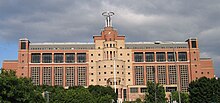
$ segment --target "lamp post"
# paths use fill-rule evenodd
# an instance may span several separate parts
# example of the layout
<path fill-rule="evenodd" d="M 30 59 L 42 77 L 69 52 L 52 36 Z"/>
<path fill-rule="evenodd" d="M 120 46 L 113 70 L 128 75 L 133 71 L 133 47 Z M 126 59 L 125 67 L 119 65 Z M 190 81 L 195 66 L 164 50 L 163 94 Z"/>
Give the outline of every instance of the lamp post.
<path fill-rule="evenodd" d="M 115 94 L 116 92 L 116 67 L 115 60 L 115 56 L 114 59 L 114 84 Z"/>

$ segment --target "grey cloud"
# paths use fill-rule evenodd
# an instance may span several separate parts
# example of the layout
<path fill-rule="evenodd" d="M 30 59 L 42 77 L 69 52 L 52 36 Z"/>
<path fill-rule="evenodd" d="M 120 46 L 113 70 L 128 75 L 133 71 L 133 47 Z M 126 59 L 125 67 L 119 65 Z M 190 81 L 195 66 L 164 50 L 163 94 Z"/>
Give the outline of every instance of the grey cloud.
<path fill-rule="evenodd" d="M 0 0 L 0 41 L 6 43 L 13 43 L 17 42 L 19 38 L 28 37 L 33 42 L 62 42 L 67 41 L 92 42 L 92 35 L 99 35 L 100 31 L 104 25 L 104 19 L 101 15 L 102 12 L 106 10 L 114 11 L 116 14 L 113 18 L 113 26 L 118 30 L 120 34 L 126 35 L 126 41 L 153 41 L 157 40 L 166 41 L 184 41 L 190 37 L 198 37 L 202 54 L 203 53 L 215 60 L 215 67 L 219 69 L 219 58 L 220 54 L 218 53 L 219 49 L 219 38 L 220 21 L 218 20 L 220 17 L 220 1 L 218 0 L 167 0 L 113 0 L 109 1 L 105 0 L 102 1 L 98 0 L 75 0 L 71 1 L 55 0 L 16 0 Z"/>

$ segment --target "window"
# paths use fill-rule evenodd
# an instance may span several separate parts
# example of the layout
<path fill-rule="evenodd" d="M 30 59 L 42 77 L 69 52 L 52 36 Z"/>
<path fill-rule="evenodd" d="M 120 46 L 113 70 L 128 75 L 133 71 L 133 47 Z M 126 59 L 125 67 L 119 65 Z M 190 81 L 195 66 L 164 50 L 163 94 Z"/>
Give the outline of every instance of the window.
<path fill-rule="evenodd" d="M 42 62 L 45 63 L 52 63 L 52 53 L 43 53 L 42 56 Z"/>
<path fill-rule="evenodd" d="M 157 70 L 158 74 L 158 82 L 161 84 L 166 84 L 166 66 L 157 66 L 158 72 Z"/>
<path fill-rule="evenodd" d="M 130 79 L 127 80 L 130 81 Z"/>
<path fill-rule="evenodd" d="M 93 56 L 93 54 L 90 55 Z"/>
<path fill-rule="evenodd" d="M 185 52 L 179 52 L 178 55 L 178 60 L 181 61 L 187 61 L 187 53 Z"/>
<path fill-rule="evenodd" d="M 36 85 L 40 85 L 40 67 L 31 67 L 31 79 L 33 84 Z"/>
<path fill-rule="evenodd" d="M 63 84 L 63 67 L 54 67 L 54 85 L 62 86 Z"/>
<path fill-rule="evenodd" d="M 65 62 L 68 63 L 74 63 L 75 61 L 75 54 L 73 53 L 66 53 L 65 56 L 66 57 L 65 60 L 66 58 Z"/>
<path fill-rule="evenodd" d="M 127 56 L 129 56 L 129 53 L 127 53 Z"/>
<path fill-rule="evenodd" d="M 157 62 L 162 62 L 166 61 L 165 56 L 165 52 L 157 52 L 156 54 Z"/>
<path fill-rule="evenodd" d="M 146 52 L 145 54 L 146 62 L 154 62 L 155 61 L 154 58 L 154 52 Z"/>
<path fill-rule="evenodd" d="M 21 42 L 21 49 L 26 49 L 26 42 Z"/>
<path fill-rule="evenodd" d="M 141 52 L 135 52 L 134 55 L 135 62 L 143 62 L 143 53 Z"/>
<path fill-rule="evenodd" d="M 130 60 L 126 60 L 129 62 L 130 62 Z"/>
<path fill-rule="evenodd" d="M 106 74 L 106 72 L 103 73 Z"/>
<path fill-rule="evenodd" d="M 187 92 L 188 90 L 189 85 L 188 72 L 188 65 L 181 65 L 179 66 L 180 70 L 180 80 L 181 88 L 183 92 Z"/>
<path fill-rule="evenodd" d="M 90 61 L 93 62 L 93 60 Z"/>
<path fill-rule="evenodd" d="M 169 67 L 168 65 L 169 77 L 169 83 L 172 84 L 177 84 L 177 71 L 175 65 L 170 65 Z"/>
<path fill-rule="evenodd" d="M 168 61 L 175 61 L 175 57 L 174 52 L 169 52 L 167 53 Z"/>
<path fill-rule="evenodd" d="M 78 67 L 78 85 L 81 86 L 86 86 L 86 76 L 87 78 L 86 73 L 86 67 Z"/>
<path fill-rule="evenodd" d="M 40 53 L 32 53 L 31 56 L 31 63 L 40 63 Z"/>
<path fill-rule="evenodd" d="M 138 93 L 138 88 L 130 88 L 130 93 Z"/>
<path fill-rule="evenodd" d="M 77 53 L 77 62 L 80 63 L 85 63 L 86 61 L 86 53 Z"/>
<path fill-rule="evenodd" d="M 104 68 L 106 68 L 106 65 L 104 65 Z"/>
<path fill-rule="evenodd" d="M 192 48 L 197 48 L 196 43 L 196 41 L 191 41 L 192 45 Z"/>
<path fill-rule="evenodd" d="M 154 82 L 155 80 L 155 67 L 153 66 L 146 66 L 146 72 L 147 74 L 146 75 L 147 79 L 146 77 L 147 81 L 149 81 Z"/>
<path fill-rule="evenodd" d="M 75 86 L 75 67 L 67 67 L 65 68 L 66 70 L 66 86 L 71 86 L 69 87 Z"/>
<path fill-rule="evenodd" d="M 130 66 L 127 67 L 130 68 Z"/>
<path fill-rule="evenodd" d="M 54 56 L 54 63 L 63 63 L 63 54 L 61 53 L 55 53 Z"/>
<path fill-rule="evenodd" d="M 135 85 L 143 85 L 144 83 L 144 67 L 142 66 L 135 66 Z"/>
<path fill-rule="evenodd" d="M 141 93 L 146 93 L 147 89 L 148 88 L 141 88 Z"/>
<path fill-rule="evenodd" d="M 110 73 L 113 74 L 113 72 Z"/>
<path fill-rule="evenodd" d="M 52 83 L 52 73 L 51 70 L 52 72 L 52 67 L 43 67 L 43 85 L 51 85 Z"/>
<path fill-rule="evenodd" d="M 100 54 L 97 55 L 100 56 Z"/>

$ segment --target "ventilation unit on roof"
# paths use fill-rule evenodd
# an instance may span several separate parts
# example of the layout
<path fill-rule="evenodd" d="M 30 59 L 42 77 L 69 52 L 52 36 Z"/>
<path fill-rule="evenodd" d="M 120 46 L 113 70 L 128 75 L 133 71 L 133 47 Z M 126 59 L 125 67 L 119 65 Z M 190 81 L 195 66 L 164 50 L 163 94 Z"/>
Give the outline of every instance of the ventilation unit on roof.
<path fill-rule="evenodd" d="M 154 44 L 161 44 L 161 41 L 155 41 Z"/>

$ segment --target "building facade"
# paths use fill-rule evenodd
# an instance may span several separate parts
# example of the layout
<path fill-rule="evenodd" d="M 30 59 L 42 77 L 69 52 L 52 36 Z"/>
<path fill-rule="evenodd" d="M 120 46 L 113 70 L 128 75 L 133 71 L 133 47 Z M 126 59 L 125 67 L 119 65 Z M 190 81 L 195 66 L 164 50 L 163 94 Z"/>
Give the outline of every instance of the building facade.
<path fill-rule="evenodd" d="M 116 87 L 116 91 L 118 94 L 118 98 L 122 101 L 132 101 L 139 97 L 143 99 L 146 89 L 146 83 L 150 81 L 162 84 L 166 91 L 167 95 L 172 91 L 180 90 L 186 92 L 190 82 L 204 76 L 210 78 L 214 78 L 214 70 L 211 58 L 200 58 L 200 53 L 197 38 L 190 38 L 184 42 L 163 42 L 159 41 L 151 42 L 125 42 L 125 36 L 119 34 L 112 26 L 110 16 L 106 15 L 106 25 L 101 32 L 101 35 L 93 35 L 94 43 L 72 43 L 68 42 L 60 43 L 33 43 L 25 38 L 19 40 L 18 60 L 5 60 L 3 63 L 3 69 L 16 71 L 16 75 L 20 77 L 26 77 L 31 78 L 33 83 L 36 85 L 45 85 L 69 87 L 72 86 L 81 86 L 98 85 Z"/>

